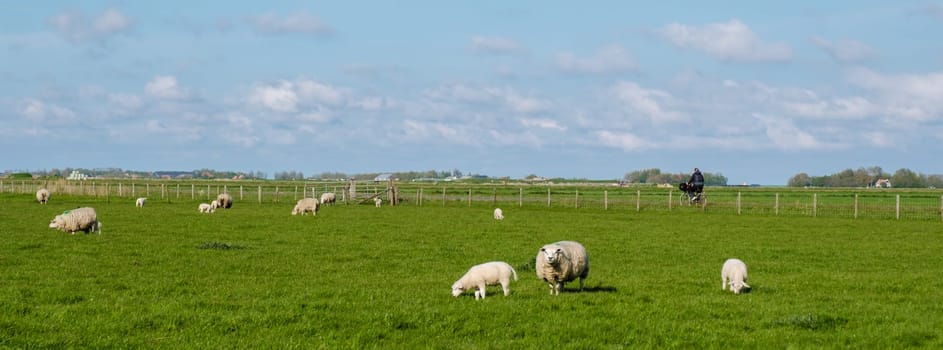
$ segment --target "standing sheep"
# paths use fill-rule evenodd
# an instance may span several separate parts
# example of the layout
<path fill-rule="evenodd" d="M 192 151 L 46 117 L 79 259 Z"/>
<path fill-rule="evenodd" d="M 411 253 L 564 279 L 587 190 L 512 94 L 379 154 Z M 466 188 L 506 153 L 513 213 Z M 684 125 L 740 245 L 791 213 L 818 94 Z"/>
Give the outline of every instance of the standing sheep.
<path fill-rule="evenodd" d="M 564 289 L 565 283 L 573 280 L 579 278 L 581 292 L 583 288 L 583 280 L 588 276 L 589 268 L 589 258 L 585 249 L 580 243 L 573 241 L 561 241 L 543 246 L 539 251 L 536 257 L 535 268 L 537 277 L 548 283 L 551 295 L 559 295 L 560 291 Z"/>
<path fill-rule="evenodd" d="M 457 297 L 467 290 L 474 288 L 476 289 L 474 293 L 476 300 L 485 298 L 486 292 L 486 285 L 501 285 L 505 296 L 509 295 L 509 289 L 510 279 L 513 275 L 515 282 L 518 278 L 516 272 L 510 265 L 505 262 L 499 261 L 494 261 L 473 266 L 458 280 L 452 286 L 452 293 L 454 297 Z"/>
<path fill-rule="evenodd" d="M 313 198 L 305 198 L 298 200 L 292 211 L 292 215 L 303 214 L 301 215 L 306 215 L 306 213 L 311 212 L 312 216 L 316 216 L 316 214 L 319 208 L 319 203 L 317 199 Z"/>
<path fill-rule="evenodd" d="M 221 193 L 223 194 L 219 194 L 217 198 L 219 205 L 218 207 L 228 209 L 232 207 L 233 201 L 232 197 L 227 193 Z"/>
<path fill-rule="evenodd" d="M 382 204 L 382 199 L 378 197 L 377 197 L 375 198 L 374 199 L 375 207 L 380 208 Z"/>
<path fill-rule="evenodd" d="M 329 192 L 324 192 L 320 197 L 320 205 L 324 205 L 329 204 L 333 205 L 335 203 L 336 197 L 335 193 Z"/>
<path fill-rule="evenodd" d="M 69 232 L 74 235 L 76 231 L 93 232 L 101 233 L 101 224 L 97 219 L 97 215 L 94 209 L 90 207 L 84 207 L 66 211 L 61 214 L 57 215 L 50 221 L 49 228 L 55 228 L 60 230 Z"/>
<path fill-rule="evenodd" d="M 141 198 L 137 198 L 135 203 L 136 205 L 136 207 L 140 208 L 144 206 L 145 203 L 147 198 L 145 197 L 139 197 Z"/>
<path fill-rule="evenodd" d="M 36 193 L 36 198 L 40 204 L 46 204 L 48 201 L 50 197 L 50 193 L 47 189 L 43 188 L 40 188 Z"/>
<path fill-rule="evenodd" d="M 493 216 L 494 214 L 494 219 L 499 220 L 503 220 L 504 218 L 503 212 L 502 209 L 498 208 L 497 207 L 494 211 Z"/>
<path fill-rule="evenodd" d="M 745 287 L 747 289 L 752 288 L 746 283 L 747 279 L 747 267 L 745 263 L 738 259 L 732 258 L 725 261 L 722 267 L 721 275 L 722 283 L 722 290 L 726 290 L 728 283 L 731 291 L 735 294 L 740 294 Z"/>
<path fill-rule="evenodd" d="M 198 209 L 200 213 L 212 213 L 214 212 L 216 207 L 211 204 L 206 203 L 203 203 L 199 204 Z"/>

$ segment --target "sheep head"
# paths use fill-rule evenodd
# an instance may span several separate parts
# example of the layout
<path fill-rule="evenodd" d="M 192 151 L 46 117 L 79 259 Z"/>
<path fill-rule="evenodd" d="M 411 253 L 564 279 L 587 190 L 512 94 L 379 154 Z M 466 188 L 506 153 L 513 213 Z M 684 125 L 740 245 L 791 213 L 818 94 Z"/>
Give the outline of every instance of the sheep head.
<path fill-rule="evenodd" d="M 740 294 L 744 289 L 748 289 L 752 288 L 744 281 L 744 282 L 735 281 L 730 283 L 730 287 L 734 294 Z"/>
<path fill-rule="evenodd" d="M 459 280 L 452 285 L 452 293 L 453 297 L 457 297 L 463 293 L 464 292 L 464 288 Z"/>
<path fill-rule="evenodd" d="M 64 224 L 63 221 L 62 215 L 56 215 L 56 217 L 50 221 L 49 228 L 58 228 L 62 226 Z"/>
<path fill-rule="evenodd" d="M 564 253 L 562 248 L 558 247 L 554 248 L 555 247 L 544 247 L 540 250 L 544 255 L 548 264 L 553 265 L 557 265 L 561 258 L 565 258 Z"/>

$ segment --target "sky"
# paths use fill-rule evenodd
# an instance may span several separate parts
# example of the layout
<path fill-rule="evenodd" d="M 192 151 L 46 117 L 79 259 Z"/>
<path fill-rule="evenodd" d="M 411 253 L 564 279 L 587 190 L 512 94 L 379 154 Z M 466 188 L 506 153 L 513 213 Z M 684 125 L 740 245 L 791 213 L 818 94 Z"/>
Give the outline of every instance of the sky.
<path fill-rule="evenodd" d="M 528 176 L 619 180 L 629 171 L 656 168 L 673 173 L 689 173 L 693 168 L 727 177 L 729 184 L 785 185 L 797 173 L 821 176 L 875 165 L 890 173 L 905 168 L 926 175 L 943 173 L 943 1 L 693 1 L 671 2 L 611 1 L 578 2 L 548 1 L 37 1 L 7 7 L 0 17 L 0 170 L 34 171 L 67 168 L 118 168 L 141 171 L 209 169 L 268 173 L 295 171 L 311 176 L 325 172 L 358 173 L 437 170 L 516 178 Z"/>

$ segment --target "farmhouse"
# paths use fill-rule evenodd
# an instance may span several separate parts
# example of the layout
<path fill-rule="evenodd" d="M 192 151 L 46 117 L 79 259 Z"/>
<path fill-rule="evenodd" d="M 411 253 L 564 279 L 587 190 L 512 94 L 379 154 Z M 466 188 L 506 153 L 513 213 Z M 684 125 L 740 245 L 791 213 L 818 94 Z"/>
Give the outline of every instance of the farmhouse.
<path fill-rule="evenodd" d="M 874 187 L 879 188 L 892 188 L 891 183 L 889 179 L 879 179 L 875 182 Z"/>

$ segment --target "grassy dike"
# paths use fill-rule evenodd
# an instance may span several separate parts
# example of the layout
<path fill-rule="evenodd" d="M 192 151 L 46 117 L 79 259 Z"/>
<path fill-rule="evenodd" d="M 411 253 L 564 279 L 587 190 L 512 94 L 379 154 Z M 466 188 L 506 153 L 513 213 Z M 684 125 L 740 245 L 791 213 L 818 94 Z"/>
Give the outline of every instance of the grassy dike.
<path fill-rule="evenodd" d="M 146 208 L 135 208 L 133 201 L 62 195 L 43 207 L 30 195 L 0 193 L 0 347 L 9 348 L 433 348 L 465 349 L 608 348 L 940 348 L 943 344 L 943 278 L 943 225 L 939 222 L 832 218 L 720 215 L 688 207 L 668 212 L 599 211 L 568 208 L 505 208 L 505 221 L 492 220 L 491 206 L 403 206 L 341 205 L 323 208 L 316 217 L 290 216 L 293 203 L 240 203 L 211 215 L 197 213 L 198 201 L 148 201 Z M 589 252 L 592 267 L 583 293 L 570 284 L 560 296 L 550 296 L 548 286 L 536 278 L 531 264 L 541 244 L 565 239 L 581 241 Z M 449 288 L 471 265 L 503 259 L 516 268 L 521 280 L 512 283 L 510 297 L 501 296 L 499 285 L 491 288 L 485 301 L 475 301 L 471 293 L 453 299 Z M 50 218 L 64 210 L 86 205 L 95 207 L 103 224 L 102 235 L 70 234 L 46 228 Z M 720 266 L 730 256 L 748 263 L 752 292 L 738 296 L 720 290 Z"/>

